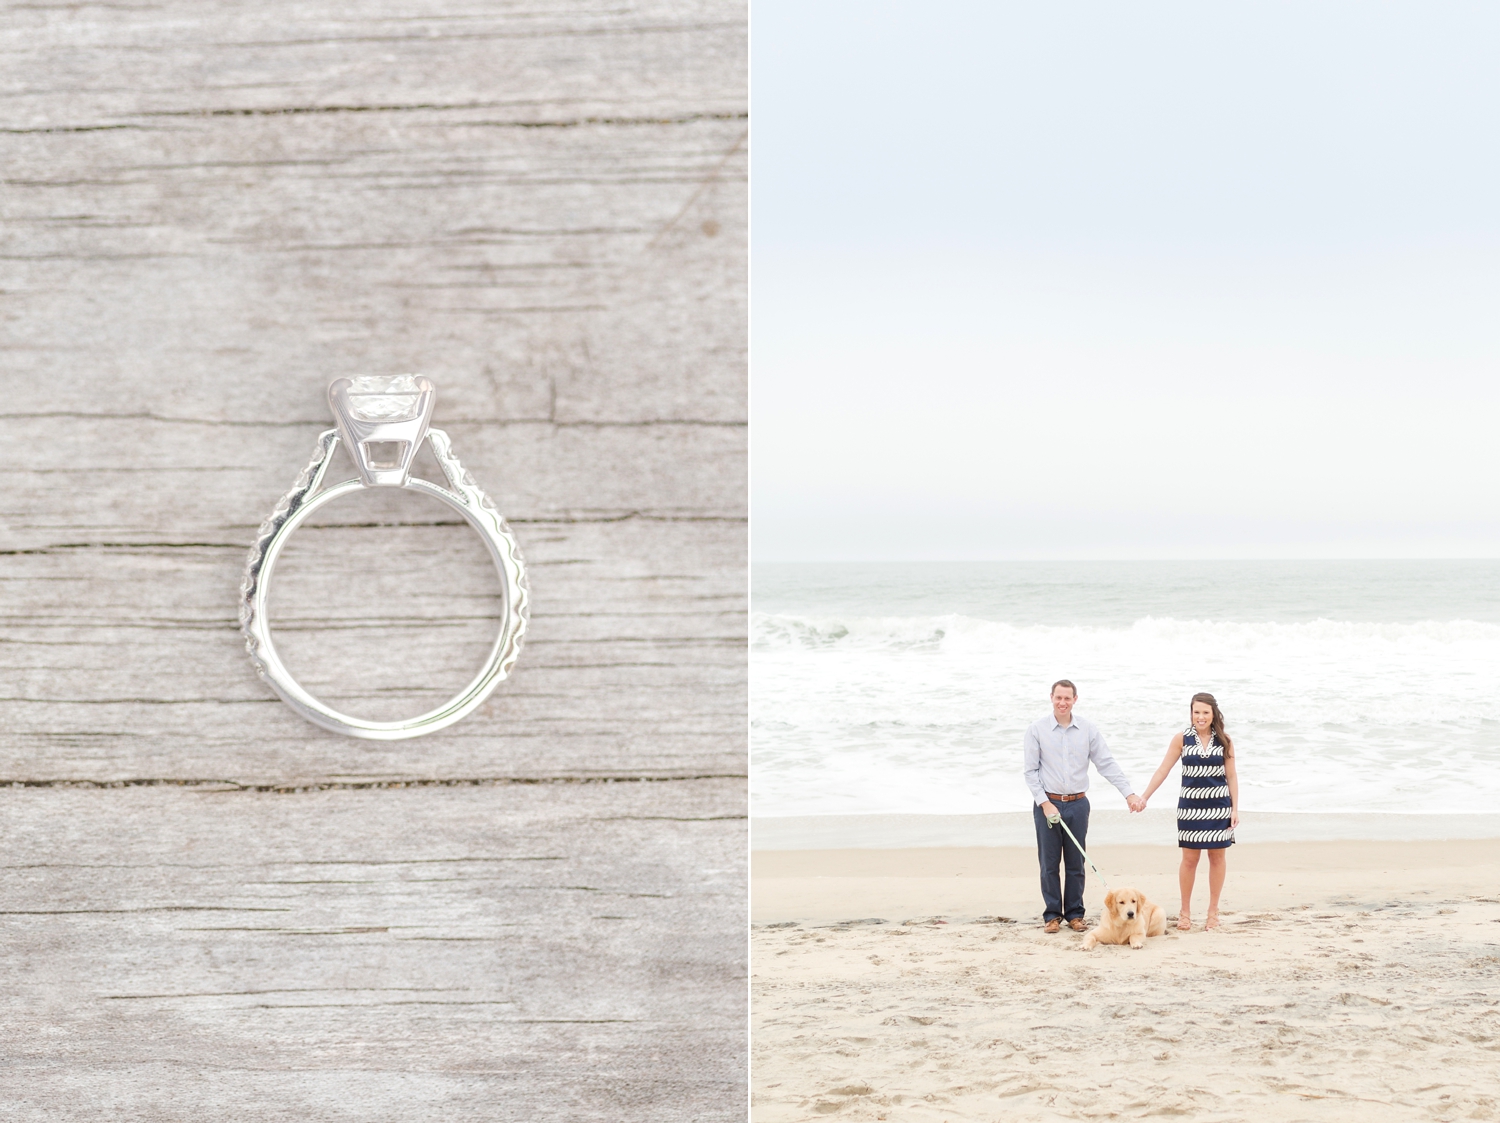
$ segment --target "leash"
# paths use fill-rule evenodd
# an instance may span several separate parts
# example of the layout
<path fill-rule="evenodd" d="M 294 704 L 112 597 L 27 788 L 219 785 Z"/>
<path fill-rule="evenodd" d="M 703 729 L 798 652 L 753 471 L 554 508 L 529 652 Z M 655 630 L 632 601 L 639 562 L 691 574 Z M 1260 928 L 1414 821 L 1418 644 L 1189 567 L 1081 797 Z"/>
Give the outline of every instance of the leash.
<path fill-rule="evenodd" d="M 1049 830 L 1053 825 L 1059 825 L 1083 856 L 1108 891 L 1110 887 L 1107 880 L 1062 819 L 1059 813 L 1047 818 Z"/>

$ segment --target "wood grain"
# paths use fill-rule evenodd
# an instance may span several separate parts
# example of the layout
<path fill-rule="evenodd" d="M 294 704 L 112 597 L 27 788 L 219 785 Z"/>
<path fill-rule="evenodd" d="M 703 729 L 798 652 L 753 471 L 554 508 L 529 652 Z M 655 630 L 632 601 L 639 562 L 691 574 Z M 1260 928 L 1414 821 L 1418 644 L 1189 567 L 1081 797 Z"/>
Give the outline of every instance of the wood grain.
<path fill-rule="evenodd" d="M 739 785 L 727 780 L 334 791 L 285 795 L 183 787 L 0 790 L 6 854 L 0 892 L 0 1001 L 6 1114 L 19 1118 L 442 1120 L 743 1118 L 744 978 L 730 973 L 745 939 Z"/>
<path fill-rule="evenodd" d="M 744 5 L 733 3 L 548 4 L 124 3 L 0 5 L 0 671 L 0 782 L 5 846 L 9 1003 L 0 1097 L 16 1117 L 241 1118 L 727 1119 L 744 1117 L 746 102 Z M 334 376 L 425 372 L 439 387 L 435 422 L 517 530 L 535 591 L 532 625 L 515 677 L 459 726 L 410 743 L 357 743 L 301 722 L 255 678 L 236 625 L 236 595 L 246 548 L 330 421 L 323 392 Z M 330 507 L 291 542 L 271 601 L 278 642 L 308 685 L 350 711 L 388 719 L 428 708 L 471 674 L 492 634 L 495 580 L 468 529 L 405 494 Z M 356 889 L 326 879 L 323 862 L 354 863 Z M 630 908 L 594 909 L 594 891 L 629 894 Z"/>

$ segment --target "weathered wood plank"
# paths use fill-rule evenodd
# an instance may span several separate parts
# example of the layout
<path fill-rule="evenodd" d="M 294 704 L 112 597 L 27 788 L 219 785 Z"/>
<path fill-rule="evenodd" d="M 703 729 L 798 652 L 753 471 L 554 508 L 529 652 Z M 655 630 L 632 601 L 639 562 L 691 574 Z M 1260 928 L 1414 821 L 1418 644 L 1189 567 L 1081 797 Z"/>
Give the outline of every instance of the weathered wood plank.
<path fill-rule="evenodd" d="M 744 802 L 739 783 L 714 781 L 326 791 L 284 796 L 159 786 L 116 791 L 0 788 L 5 877 L 0 882 L 1 1097 L 10 1118 L 566 1119 L 742 1119 Z"/>
<path fill-rule="evenodd" d="M 0 892 L 6 947 L 0 1103 L 16 1118 L 731 1119 L 744 1117 L 745 429 L 745 8 L 736 2 L 453 6 L 448 3 L 125 3 L 9 6 L 0 22 L 0 564 L 0 782 L 0 835 L 10 876 Z M 333 376 L 422 370 L 440 387 L 436 423 L 514 523 L 529 562 L 536 610 L 517 674 L 476 714 L 434 737 L 379 746 L 330 735 L 294 717 L 253 675 L 235 623 L 240 569 L 255 529 L 296 476 L 329 418 L 323 392 Z M 279 644 L 316 690 L 372 717 L 418 712 L 471 672 L 491 635 L 495 585 L 476 540 L 442 512 L 379 495 L 338 507 L 294 538 L 272 600 Z"/>
<path fill-rule="evenodd" d="M 745 11 L 742 5 L 684 0 L 590 7 L 572 2 L 546 5 L 492 4 L 464 10 L 442 0 L 239 5 L 155 1 L 82 7 L 68 3 L 8 4 L 0 44 L 14 63 L 7 86 L 7 120 L 21 128 L 83 128 L 115 123 L 122 117 L 151 121 L 175 115 L 323 112 L 405 113 L 449 105 L 546 122 L 565 106 L 582 117 L 744 112 Z"/>
<path fill-rule="evenodd" d="M 532 638 L 514 677 L 470 720 L 419 741 L 379 745 L 327 734 L 296 717 L 258 682 L 244 653 L 233 601 L 244 557 L 238 546 L 136 547 L 57 549 L 7 558 L 0 572 L 4 601 L 0 670 L 8 689 L 0 705 L 8 735 L 0 737 L 0 780 L 184 778 L 266 782 L 400 775 L 416 777 L 741 774 L 744 766 L 745 676 L 742 527 L 728 523 L 626 521 L 525 527 L 536 602 Z M 308 682 L 359 712 L 415 712 L 473 672 L 493 636 L 493 577 L 476 538 L 462 526 L 309 529 L 293 540 L 272 612 L 280 644 Z M 386 608 L 371 621 L 367 603 L 387 597 Z M 673 572 L 685 557 L 697 572 Z"/>
<path fill-rule="evenodd" d="M 12 484 L 0 495 L 1 549 L 9 551 L 98 543 L 205 543 L 249 546 L 259 525 L 307 462 L 322 425 L 267 429 L 219 424 L 187 427 L 165 423 L 49 417 L 0 418 L 0 467 Z M 744 522 L 744 433 L 741 425 L 585 426 L 452 424 L 443 413 L 446 396 L 439 385 L 439 426 L 453 438 L 455 451 L 518 526 L 537 520 L 616 520 L 634 514 L 676 519 Z M 442 507 L 404 496 L 387 502 L 384 522 L 446 520 Z M 365 516 L 339 506 L 327 509 L 327 520 L 369 521 Z M 354 476 L 340 451 L 331 481 Z"/>
<path fill-rule="evenodd" d="M 160 130 L 0 135 L 6 170 L 0 255 L 8 293 L 25 293 L 25 304 L 6 317 L 0 348 L 14 377 L 5 412 L 149 415 L 205 420 L 324 423 L 326 382 L 347 371 L 419 369 L 435 378 L 443 397 L 440 420 L 744 421 L 744 121 L 718 118 L 562 129 L 489 129 L 452 122 L 452 114 L 192 118 Z"/>

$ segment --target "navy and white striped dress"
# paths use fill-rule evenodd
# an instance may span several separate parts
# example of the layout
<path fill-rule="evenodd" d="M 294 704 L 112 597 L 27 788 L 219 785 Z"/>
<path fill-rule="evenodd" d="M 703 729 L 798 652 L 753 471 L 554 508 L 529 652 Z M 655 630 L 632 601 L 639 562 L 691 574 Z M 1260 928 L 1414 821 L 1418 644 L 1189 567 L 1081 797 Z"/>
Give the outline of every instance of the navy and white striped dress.
<path fill-rule="evenodd" d="M 1227 783 L 1223 748 L 1216 735 L 1210 732 L 1208 745 L 1203 747 L 1193 727 L 1184 732 L 1181 759 L 1181 791 L 1177 805 L 1179 847 L 1195 849 L 1223 849 L 1234 843 L 1231 819 L 1232 801 Z"/>

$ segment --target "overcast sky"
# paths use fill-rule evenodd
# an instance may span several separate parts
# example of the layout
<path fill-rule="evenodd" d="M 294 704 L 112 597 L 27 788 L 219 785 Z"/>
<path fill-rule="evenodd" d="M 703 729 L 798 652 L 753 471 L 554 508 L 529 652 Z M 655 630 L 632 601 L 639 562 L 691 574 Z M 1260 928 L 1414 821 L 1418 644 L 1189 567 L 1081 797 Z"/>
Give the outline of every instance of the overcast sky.
<path fill-rule="evenodd" d="M 1063 4 L 857 0 L 756 0 L 753 11 L 752 534 L 756 561 L 907 558 L 1500 556 L 1500 5 L 1448 3 Z"/>

